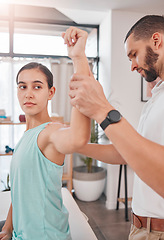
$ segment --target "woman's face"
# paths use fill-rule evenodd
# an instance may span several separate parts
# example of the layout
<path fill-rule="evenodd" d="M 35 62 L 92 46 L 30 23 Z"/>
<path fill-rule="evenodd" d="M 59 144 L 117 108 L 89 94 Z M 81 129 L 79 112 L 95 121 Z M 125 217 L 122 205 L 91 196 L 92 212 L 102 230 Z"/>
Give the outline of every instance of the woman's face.
<path fill-rule="evenodd" d="M 54 94 L 54 87 L 50 88 L 49 90 L 48 85 L 46 77 L 39 69 L 27 69 L 29 70 L 24 70 L 19 74 L 18 79 L 18 88 L 17 93 L 19 102 L 22 109 L 26 115 L 36 115 L 44 111 L 47 111 L 47 108 L 48 100 L 52 99 L 52 98 Z"/>

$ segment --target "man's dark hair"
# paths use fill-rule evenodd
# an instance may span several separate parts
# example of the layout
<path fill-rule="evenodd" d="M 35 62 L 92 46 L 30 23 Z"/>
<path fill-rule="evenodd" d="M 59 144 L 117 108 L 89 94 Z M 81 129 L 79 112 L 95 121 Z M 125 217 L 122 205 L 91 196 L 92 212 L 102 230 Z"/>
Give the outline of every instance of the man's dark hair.
<path fill-rule="evenodd" d="M 27 64 L 22 67 L 18 72 L 16 78 L 16 82 L 18 85 L 18 77 L 19 75 L 23 70 L 36 69 L 40 70 L 46 77 L 48 85 L 49 90 L 53 85 L 53 76 L 50 70 L 45 66 L 40 63 L 35 62 L 31 62 Z"/>
<path fill-rule="evenodd" d="M 134 39 L 135 40 L 145 40 L 150 39 L 153 34 L 153 33 L 157 32 L 164 33 L 164 17 L 159 15 L 147 15 L 143 17 L 134 24 L 129 31 L 126 36 L 124 42 L 125 43 L 128 37 L 133 33 Z"/>

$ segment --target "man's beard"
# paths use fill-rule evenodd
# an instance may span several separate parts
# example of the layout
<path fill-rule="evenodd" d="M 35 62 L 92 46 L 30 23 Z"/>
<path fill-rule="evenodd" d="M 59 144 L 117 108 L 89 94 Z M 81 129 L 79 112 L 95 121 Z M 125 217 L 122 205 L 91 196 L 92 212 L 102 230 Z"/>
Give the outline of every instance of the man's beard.
<path fill-rule="evenodd" d="M 156 70 L 154 66 L 155 63 L 157 62 L 159 55 L 153 52 L 154 51 L 150 48 L 152 47 L 147 46 L 146 49 L 145 62 L 146 64 L 149 68 L 149 70 L 143 69 L 145 73 L 145 77 L 144 77 L 147 82 L 151 82 L 155 80 L 159 75 Z"/>
<path fill-rule="evenodd" d="M 145 70 L 144 68 L 145 76 L 146 77 L 144 77 L 147 82 L 153 82 L 155 80 L 157 80 L 155 79 L 159 76 L 158 75 L 154 69 L 152 68 L 153 69 Z"/>

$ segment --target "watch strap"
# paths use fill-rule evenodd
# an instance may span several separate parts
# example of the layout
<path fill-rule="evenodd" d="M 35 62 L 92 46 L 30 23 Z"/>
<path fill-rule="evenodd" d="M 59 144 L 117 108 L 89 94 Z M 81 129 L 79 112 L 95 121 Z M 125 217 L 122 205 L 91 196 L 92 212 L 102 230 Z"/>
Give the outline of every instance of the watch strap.
<path fill-rule="evenodd" d="M 100 125 L 103 130 L 105 130 L 108 125 L 119 122 L 120 121 L 122 116 L 121 116 L 120 112 L 114 109 L 110 111 L 109 111 L 106 118 L 105 119 Z"/>
<path fill-rule="evenodd" d="M 109 119 L 105 118 L 106 119 L 102 122 L 101 122 L 100 126 L 104 131 L 108 125 L 112 123 L 111 122 Z"/>

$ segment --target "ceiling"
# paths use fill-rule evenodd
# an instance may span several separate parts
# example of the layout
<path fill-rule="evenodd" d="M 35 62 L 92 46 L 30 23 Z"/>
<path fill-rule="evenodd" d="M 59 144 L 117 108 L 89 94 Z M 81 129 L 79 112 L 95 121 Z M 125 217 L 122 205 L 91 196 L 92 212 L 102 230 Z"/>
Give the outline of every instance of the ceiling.
<path fill-rule="evenodd" d="M 5 0 L 5 2 L 29 5 L 42 6 L 52 7 L 56 9 L 64 14 L 75 22 L 85 24 L 85 23 L 94 24 L 100 24 L 105 15 L 110 9 L 114 9 L 128 11 L 132 11 L 139 12 L 147 14 L 164 14 L 164 1 L 162 0 L 27 0 Z"/>

